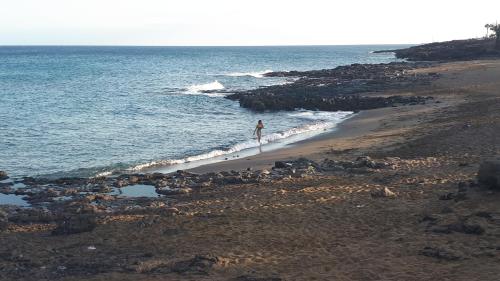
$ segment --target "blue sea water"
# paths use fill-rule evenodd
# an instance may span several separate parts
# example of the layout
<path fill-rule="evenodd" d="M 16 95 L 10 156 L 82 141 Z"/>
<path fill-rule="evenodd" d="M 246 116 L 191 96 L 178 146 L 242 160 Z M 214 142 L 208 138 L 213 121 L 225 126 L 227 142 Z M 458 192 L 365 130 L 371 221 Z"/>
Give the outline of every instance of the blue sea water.
<path fill-rule="evenodd" d="M 322 69 L 354 63 L 377 63 L 394 61 L 392 54 L 373 54 L 369 51 L 388 48 L 388 46 L 314 46 L 272 47 L 110 47 L 2 46 L 0 50 L 0 168 L 13 176 L 89 176 L 123 170 L 136 171 L 153 166 L 169 166 L 243 151 L 258 145 L 252 134 L 256 121 L 262 119 L 266 125 L 264 143 L 285 143 L 302 135 L 307 137 L 331 128 L 351 113 L 344 112 L 331 113 L 306 111 L 267 113 L 255 113 L 239 107 L 238 103 L 224 98 L 224 94 L 204 94 L 199 91 L 209 89 L 230 91 L 288 82 L 280 78 L 263 78 L 262 74 L 269 71 Z M 395 48 L 405 46 L 389 46 Z"/>

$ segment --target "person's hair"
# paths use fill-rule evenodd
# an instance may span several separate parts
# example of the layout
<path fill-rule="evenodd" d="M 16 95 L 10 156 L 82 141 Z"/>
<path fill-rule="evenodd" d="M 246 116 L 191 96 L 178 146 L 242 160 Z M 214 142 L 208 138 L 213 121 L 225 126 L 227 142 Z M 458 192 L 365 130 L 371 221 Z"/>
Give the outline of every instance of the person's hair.
<path fill-rule="evenodd" d="M 262 123 L 262 120 L 258 120 L 258 123 Z"/>

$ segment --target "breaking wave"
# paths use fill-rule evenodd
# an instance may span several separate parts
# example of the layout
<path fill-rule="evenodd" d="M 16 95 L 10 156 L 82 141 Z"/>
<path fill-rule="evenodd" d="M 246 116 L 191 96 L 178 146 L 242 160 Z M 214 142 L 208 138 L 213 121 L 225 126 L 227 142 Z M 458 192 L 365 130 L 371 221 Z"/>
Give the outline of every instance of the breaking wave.
<path fill-rule="evenodd" d="M 248 76 L 258 78 L 263 78 L 265 74 L 270 73 L 273 71 L 271 70 L 263 70 L 265 71 L 251 72 L 236 72 L 227 74 L 227 76 L 236 77 Z"/>
<path fill-rule="evenodd" d="M 232 154 L 244 150 L 259 147 L 259 146 L 287 139 L 291 137 L 307 133 L 321 132 L 334 127 L 343 120 L 352 115 L 352 112 L 323 112 L 301 111 L 290 115 L 300 118 L 305 118 L 311 120 L 315 120 L 315 122 L 302 126 L 289 129 L 283 132 L 273 133 L 263 136 L 260 143 L 255 139 L 253 139 L 238 143 L 226 149 L 217 149 L 209 152 L 180 159 L 173 159 L 154 161 L 134 166 L 128 169 L 130 171 L 139 171 L 148 168 L 180 164 L 209 159 L 217 157 Z"/>
<path fill-rule="evenodd" d="M 222 90 L 225 89 L 224 85 L 218 81 L 217 80 L 215 81 L 210 83 L 194 85 L 190 86 L 187 88 L 188 92 L 195 93 L 201 93 L 204 91 Z"/>

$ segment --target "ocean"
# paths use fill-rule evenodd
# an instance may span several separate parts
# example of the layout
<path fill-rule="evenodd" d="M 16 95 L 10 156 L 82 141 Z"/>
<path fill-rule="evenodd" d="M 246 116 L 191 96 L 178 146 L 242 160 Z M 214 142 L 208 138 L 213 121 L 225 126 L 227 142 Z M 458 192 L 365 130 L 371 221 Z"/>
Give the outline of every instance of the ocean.
<path fill-rule="evenodd" d="M 279 147 L 334 129 L 339 122 L 351 116 L 352 112 L 318 112 L 299 110 L 293 112 L 255 113 L 239 107 L 238 103 L 224 98 L 226 92 L 291 82 L 283 78 L 264 78 L 266 72 L 275 71 L 320 69 L 355 63 L 386 63 L 396 60 L 391 54 L 371 54 L 373 50 L 384 49 L 388 46 L 363 46 L 216 47 L 124 47 L 60 46 L 0 46 L 0 170 L 6 171 L 13 177 L 32 176 L 55 177 L 104 175 L 123 172 L 142 172 L 153 168 L 167 171 L 240 157 Z M 258 119 L 264 121 L 263 139 L 261 148 L 252 134 Z M 203 94 L 201 90 L 218 90 L 225 93 Z M 390 46 L 395 49 L 407 46 Z"/>

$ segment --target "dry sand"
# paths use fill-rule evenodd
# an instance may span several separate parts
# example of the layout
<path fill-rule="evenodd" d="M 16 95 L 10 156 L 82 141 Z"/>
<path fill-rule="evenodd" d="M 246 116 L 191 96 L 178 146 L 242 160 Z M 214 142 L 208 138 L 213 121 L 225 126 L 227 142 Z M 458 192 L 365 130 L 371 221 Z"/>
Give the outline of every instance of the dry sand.
<path fill-rule="evenodd" d="M 264 184 L 234 185 L 205 190 L 190 195 L 173 197 L 170 205 L 180 210 L 178 215 L 154 214 L 105 217 L 95 231 L 65 236 L 49 236 L 53 225 L 11 225 L 8 232 L 0 234 L 0 280 L 308 280 L 500 280 L 500 194 L 477 187 L 474 182 L 479 163 L 484 159 L 500 155 L 500 61 L 474 61 L 444 64 L 424 71 L 439 72 L 444 75 L 431 86 L 407 89 L 403 94 L 432 96 L 436 99 L 425 105 L 395 107 L 362 112 L 340 126 L 339 130 L 290 147 L 242 159 L 196 168 L 197 172 L 220 170 L 271 167 L 274 161 L 305 157 L 317 160 L 326 158 L 352 160 L 362 155 L 391 162 L 393 168 L 376 170 L 361 174 L 339 172 Z M 372 191 L 387 187 L 395 193 L 394 198 L 372 197 Z M 453 198 L 460 187 L 462 196 Z M 192 259 L 199 254 L 206 258 Z"/>

